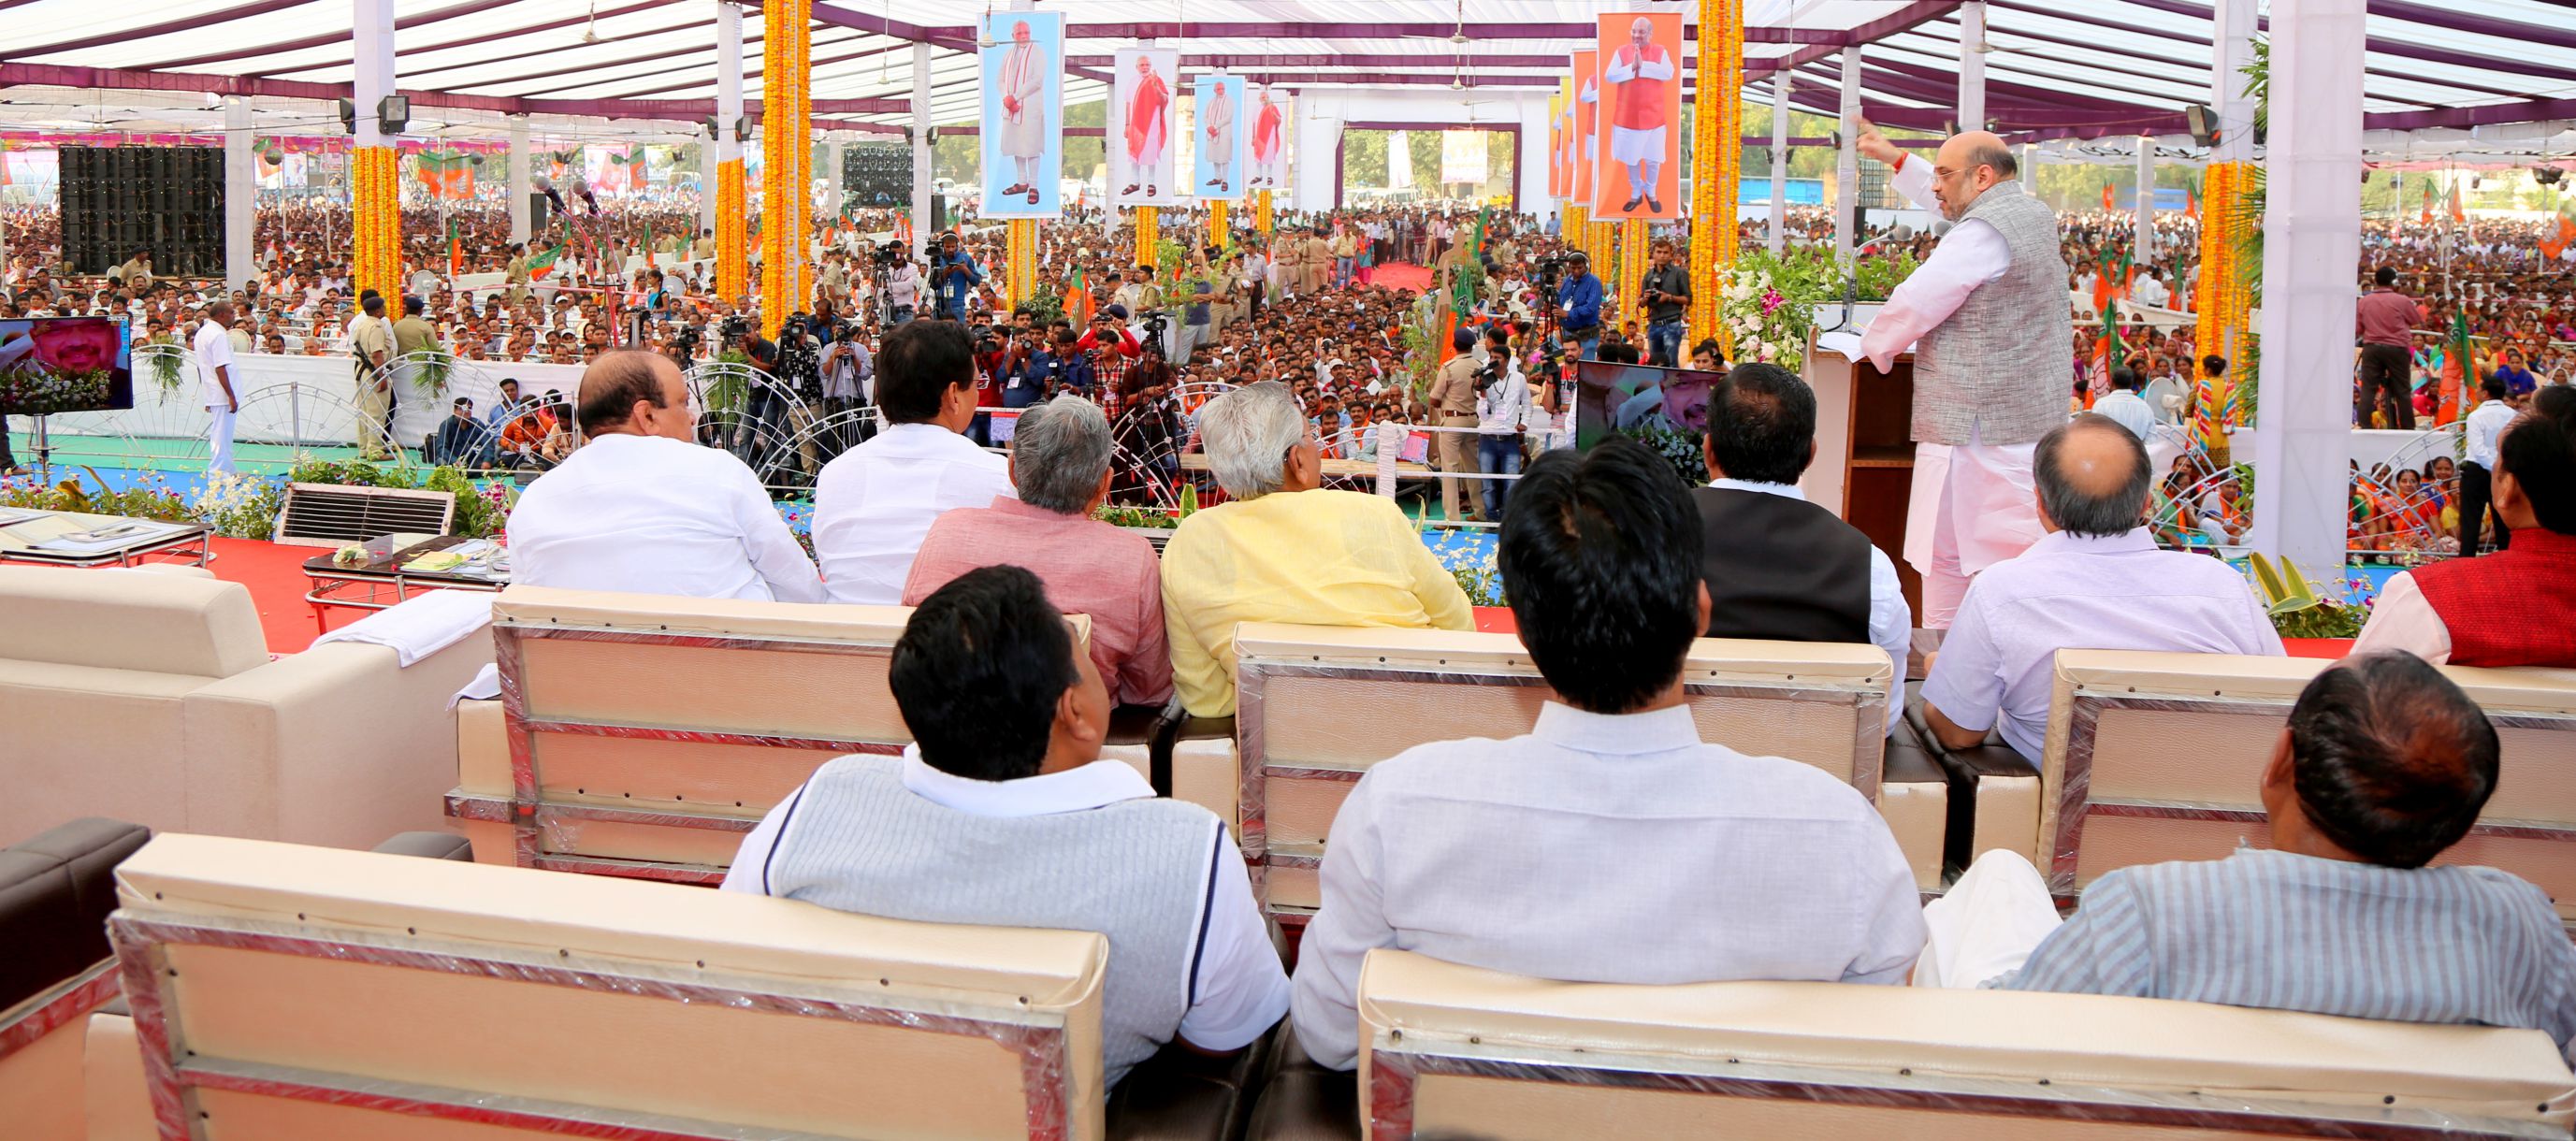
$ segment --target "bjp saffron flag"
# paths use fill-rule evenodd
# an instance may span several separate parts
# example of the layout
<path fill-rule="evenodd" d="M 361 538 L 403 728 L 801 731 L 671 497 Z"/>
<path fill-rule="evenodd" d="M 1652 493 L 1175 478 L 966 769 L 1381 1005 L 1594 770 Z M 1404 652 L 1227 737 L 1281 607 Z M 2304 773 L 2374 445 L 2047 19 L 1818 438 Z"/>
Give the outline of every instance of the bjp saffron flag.
<path fill-rule="evenodd" d="M 2114 196 L 2112 188 L 2107 184 L 2102 188 L 2101 197 L 2102 209 L 2107 212 L 2115 209 L 2114 202 Z"/>

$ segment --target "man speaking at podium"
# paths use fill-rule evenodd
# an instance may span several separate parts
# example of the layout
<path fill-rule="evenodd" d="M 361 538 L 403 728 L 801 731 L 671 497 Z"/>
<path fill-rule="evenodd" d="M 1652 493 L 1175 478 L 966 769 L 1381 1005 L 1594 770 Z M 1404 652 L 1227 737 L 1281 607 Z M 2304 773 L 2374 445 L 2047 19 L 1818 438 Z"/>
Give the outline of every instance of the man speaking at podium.
<path fill-rule="evenodd" d="M 1932 253 L 1893 294 L 1862 335 L 1861 352 L 1883 373 L 1909 344 L 1915 347 L 1911 436 L 1917 443 L 1905 557 L 1922 572 L 1924 627 L 1946 629 L 1975 573 L 2026 548 L 2040 536 L 2031 466 L 2034 443 L 2066 419 L 2073 333 L 2056 213 L 2016 184 L 2016 162 L 2002 139 L 1981 130 L 1950 137 L 1930 163 L 1901 152 L 1864 119 L 1855 145 L 1861 154 L 1892 166 L 1891 184 L 1921 208 L 1936 209 L 1953 225 Z"/>

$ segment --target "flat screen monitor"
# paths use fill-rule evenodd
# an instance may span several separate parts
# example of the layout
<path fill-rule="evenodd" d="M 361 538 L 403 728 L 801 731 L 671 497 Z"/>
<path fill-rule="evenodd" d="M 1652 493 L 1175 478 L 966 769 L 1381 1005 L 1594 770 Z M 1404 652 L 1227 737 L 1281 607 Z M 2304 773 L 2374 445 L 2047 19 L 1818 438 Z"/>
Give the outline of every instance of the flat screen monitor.
<path fill-rule="evenodd" d="M 126 409 L 134 406 L 129 321 L 122 315 L 0 319 L 0 414 L 35 415 Z"/>
<path fill-rule="evenodd" d="M 1611 433 L 1628 435 L 1660 450 L 1679 449 L 1685 441 L 1695 451 L 1707 428 L 1709 395 L 1723 373 L 1593 361 L 1582 361 L 1577 368 L 1576 413 L 1576 447 L 1586 450 Z"/>

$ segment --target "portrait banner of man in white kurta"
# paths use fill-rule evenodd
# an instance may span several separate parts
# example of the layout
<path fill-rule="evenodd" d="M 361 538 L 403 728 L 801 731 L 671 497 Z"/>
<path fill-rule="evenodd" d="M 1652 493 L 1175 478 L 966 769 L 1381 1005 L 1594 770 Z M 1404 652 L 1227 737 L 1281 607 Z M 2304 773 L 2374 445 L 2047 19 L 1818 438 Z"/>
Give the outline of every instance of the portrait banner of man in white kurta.
<path fill-rule="evenodd" d="M 1248 148 L 1250 164 L 1248 189 L 1274 191 L 1293 187 L 1294 180 L 1290 165 L 1290 151 L 1295 122 L 1291 96 L 1283 89 L 1265 85 L 1247 87 L 1251 121 Z"/>
<path fill-rule="evenodd" d="M 1196 118 L 1191 193 L 1201 200 L 1241 200 L 1245 190 L 1247 115 L 1244 78 L 1235 76 L 1211 75 L 1197 77 L 1193 84 Z"/>
<path fill-rule="evenodd" d="M 1114 52 L 1114 83 L 1108 128 L 1111 199 L 1116 206 L 1175 206 L 1189 197 L 1180 182 L 1175 158 L 1179 127 L 1174 113 L 1179 54 L 1175 49 L 1126 48 Z"/>
<path fill-rule="evenodd" d="M 1061 211 L 1061 121 L 1063 18 L 1060 13 L 1027 11 L 988 13 L 982 18 L 984 47 L 980 49 L 982 104 L 980 131 L 982 167 L 980 215 L 990 218 L 1059 218 Z"/>
<path fill-rule="evenodd" d="M 1608 220 L 1634 218 L 1677 219 L 1682 205 L 1678 191 L 1681 96 L 1682 19 L 1679 13 L 1613 13 L 1599 17 L 1599 127 L 1609 143 L 1602 150 L 1590 204 L 1593 218 Z"/>

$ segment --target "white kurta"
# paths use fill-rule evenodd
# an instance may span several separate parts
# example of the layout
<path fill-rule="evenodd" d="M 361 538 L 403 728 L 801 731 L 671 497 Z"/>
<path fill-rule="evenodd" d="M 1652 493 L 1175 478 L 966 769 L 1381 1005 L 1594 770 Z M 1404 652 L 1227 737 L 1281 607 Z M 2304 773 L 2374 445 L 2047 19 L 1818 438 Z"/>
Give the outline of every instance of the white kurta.
<path fill-rule="evenodd" d="M 1235 156 L 1235 113 L 1233 100 L 1226 97 L 1224 87 L 1217 87 L 1215 97 L 1208 102 L 1205 117 L 1209 140 L 1208 161 L 1213 169 L 1221 172 L 1232 166 Z"/>
<path fill-rule="evenodd" d="M 1000 153 L 1015 158 L 1037 158 L 1046 150 L 1046 118 L 1043 105 L 1045 77 L 1043 53 L 1034 43 L 1015 43 L 1004 63 L 994 98 L 1009 97 L 1017 102 L 1017 110 L 1003 110 L 1001 136 L 998 142 Z"/>

